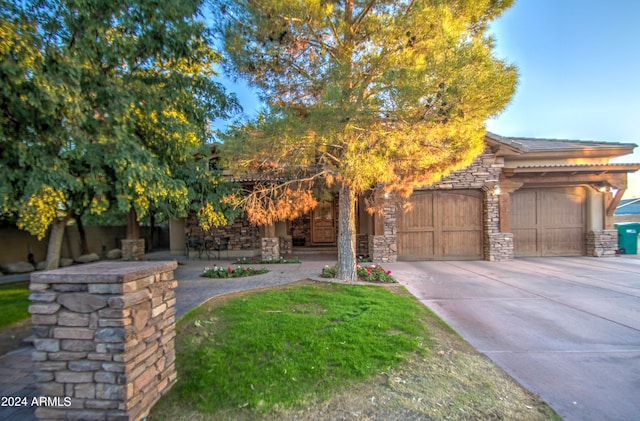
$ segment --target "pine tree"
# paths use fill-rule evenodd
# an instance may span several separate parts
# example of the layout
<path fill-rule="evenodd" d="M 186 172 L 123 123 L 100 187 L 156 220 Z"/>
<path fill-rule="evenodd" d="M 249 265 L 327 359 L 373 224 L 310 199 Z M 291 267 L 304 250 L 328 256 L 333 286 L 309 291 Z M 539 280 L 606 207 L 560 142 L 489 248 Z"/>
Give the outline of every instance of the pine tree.
<path fill-rule="evenodd" d="M 268 108 L 254 121 L 232 130 L 225 141 L 228 164 L 237 171 L 271 173 L 271 181 L 245 199 L 245 208 L 262 223 L 269 223 L 279 218 L 296 215 L 301 210 L 292 205 L 290 215 L 275 211 L 281 203 L 290 203 L 294 192 L 305 200 L 296 199 L 306 211 L 313 204 L 314 190 L 336 188 L 339 194 L 338 278 L 355 280 L 355 203 L 357 196 L 369 190 L 382 190 L 409 197 L 414 187 L 430 185 L 453 170 L 469 165 L 482 151 L 486 120 L 502 111 L 514 93 L 517 77 L 517 69 L 492 56 L 493 41 L 487 34 L 487 25 L 512 4 L 509 0 L 213 0 L 215 29 L 224 45 L 227 70 L 258 88 Z"/>

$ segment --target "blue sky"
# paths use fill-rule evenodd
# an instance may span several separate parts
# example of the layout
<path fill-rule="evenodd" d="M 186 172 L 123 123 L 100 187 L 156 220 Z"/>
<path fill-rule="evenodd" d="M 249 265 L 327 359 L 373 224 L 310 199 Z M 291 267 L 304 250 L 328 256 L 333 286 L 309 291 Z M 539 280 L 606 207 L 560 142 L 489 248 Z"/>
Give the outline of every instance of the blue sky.
<path fill-rule="evenodd" d="M 538 137 L 640 143 L 640 0 L 516 0 L 515 5 L 493 23 L 491 28 L 496 40 L 496 54 L 517 66 L 520 74 L 518 89 L 510 104 L 501 115 L 487 123 L 488 130 L 504 136 Z M 256 98 L 243 85 L 233 85 L 228 87 L 238 95 L 246 111 L 255 110 Z M 629 190 L 625 197 L 640 197 L 640 173 L 629 177 Z M 640 147 L 635 153 L 616 161 L 620 162 L 640 162 Z"/>
<path fill-rule="evenodd" d="M 518 89 L 511 103 L 497 119 L 488 122 L 487 129 L 504 136 L 540 137 L 640 143 L 640 0 L 516 0 L 515 5 L 493 23 L 492 30 L 495 36 L 498 56 L 518 66 L 520 75 Z M 625 197 L 640 197 L 640 173 L 629 176 L 629 190 Z M 619 162 L 640 162 L 640 147 L 634 154 L 615 160 Z"/>

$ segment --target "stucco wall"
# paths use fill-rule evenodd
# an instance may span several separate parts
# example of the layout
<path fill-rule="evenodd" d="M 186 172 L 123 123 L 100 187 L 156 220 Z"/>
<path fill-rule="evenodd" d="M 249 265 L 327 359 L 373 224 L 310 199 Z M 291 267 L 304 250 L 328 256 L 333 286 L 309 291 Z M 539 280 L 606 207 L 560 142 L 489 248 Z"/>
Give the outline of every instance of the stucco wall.
<path fill-rule="evenodd" d="M 45 260 L 47 249 L 47 239 L 39 240 L 25 231 L 21 230 L 14 226 L 0 227 L 0 264 L 5 264 L 28 260 L 29 253 L 33 253 L 33 259 L 37 262 Z M 120 248 L 120 242 L 126 235 L 126 227 L 85 226 L 85 230 L 89 252 L 103 255 L 111 249 Z M 66 227 L 61 253 L 61 257 L 75 258 L 81 255 L 79 232 L 76 225 L 71 225 Z M 156 228 L 154 248 L 168 247 L 169 239 L 168 227 L 163 225 Z M 142 227 L 141 234 L 147 242 L 148 228 Z"/>

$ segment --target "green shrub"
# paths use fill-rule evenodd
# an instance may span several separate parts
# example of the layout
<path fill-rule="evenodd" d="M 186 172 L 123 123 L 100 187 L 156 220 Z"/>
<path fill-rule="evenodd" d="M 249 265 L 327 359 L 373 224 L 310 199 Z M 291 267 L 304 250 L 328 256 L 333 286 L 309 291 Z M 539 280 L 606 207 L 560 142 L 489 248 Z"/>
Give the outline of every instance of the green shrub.
<path fill-rule="evenodd" d="M 243 265 L 252 264 L 285 264 L 302 263 L 298 257 L 288 258 L 268 259 L 264 260 L 253 257 L 247 258 L 249 257 L 243 257 L 239 258 L 233 264 L 239 264 Z"/>

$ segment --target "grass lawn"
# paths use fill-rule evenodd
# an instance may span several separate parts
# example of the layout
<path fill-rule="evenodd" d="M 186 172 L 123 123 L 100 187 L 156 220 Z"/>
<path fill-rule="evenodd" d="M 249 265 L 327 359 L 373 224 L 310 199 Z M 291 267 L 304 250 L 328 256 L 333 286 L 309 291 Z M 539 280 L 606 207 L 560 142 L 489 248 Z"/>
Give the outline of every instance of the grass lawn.
<path fill-rule="evenodd" d="M 20 282 L 20 283 L 0 285 L 0 315 L 0 328 L 25 319 L 29 317 L 28 308 L 30 302 L 28 298 L 30 292 L 28 288 L 28 282 Z"/>
<path fill-rule="evenodd" d="M 307 420 L 342 419 L 553 419 L 553 411 L 523 389 L 465 342 L 402 287 L 361 286 L 310 282 L 303 282 L 260 292 L 247 292 L 210 301 L 186 315 L 177 323 L 176 360 L 179 381 L 153 408 L 150 418 L 171 420 L 240 419 L 303 419 Z M 345 411 L 359 416 L 345 416 Z"/>

